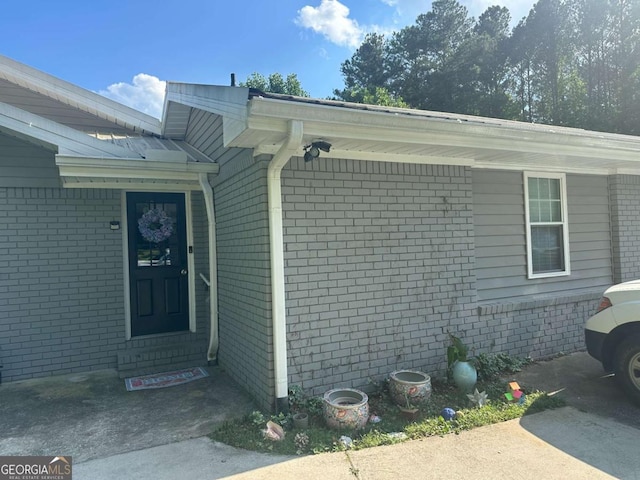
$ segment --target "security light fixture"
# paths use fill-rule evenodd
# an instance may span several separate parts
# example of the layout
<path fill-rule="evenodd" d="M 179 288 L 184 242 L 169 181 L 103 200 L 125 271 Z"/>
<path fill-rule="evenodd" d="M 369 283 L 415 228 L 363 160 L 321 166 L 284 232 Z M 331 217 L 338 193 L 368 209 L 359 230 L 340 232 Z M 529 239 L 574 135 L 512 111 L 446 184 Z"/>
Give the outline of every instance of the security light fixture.
<path fill-rule="evenodd" d="M 313 161 L 312 160 L 319 157 L 320 151 L 329 152 L 331 147 L 331 144 L 325 141 L 316 141 L 304 147 L 305 152 L 304 157 L 305 162 Z"/>

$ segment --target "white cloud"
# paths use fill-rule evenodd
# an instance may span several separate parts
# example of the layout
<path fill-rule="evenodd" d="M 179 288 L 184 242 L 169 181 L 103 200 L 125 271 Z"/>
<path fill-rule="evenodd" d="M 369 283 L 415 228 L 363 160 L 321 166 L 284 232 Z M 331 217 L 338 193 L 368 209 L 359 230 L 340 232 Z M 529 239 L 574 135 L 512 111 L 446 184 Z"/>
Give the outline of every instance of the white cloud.
<path fill-rule="evenodd" d="M 418 15 L 427 12 L 431 10 L 432 0 L 381 0 L 382 3 L 395 8 L 397 16 L 405 21 L 413 22 Z"/>
<path fill-rule="evenodd" d="M 99 94 L 157 118 L 161 117 L 165 92 L 166 82 L 154 76 L 143 73 L 139 73 L 133 77 L 132 83 L 121 82 L 110 85 L 104 90 L 99 90 Z"/>
<path fill-rule="evenodd" d="M 365 31 L 361 28 L 356 20 L 349 18 L 350 9 L 337 0 L 322 0 L 318 7 L 313 7 L 309 5 L 305 6 L 298 11 L 298 16 L 295 21 L 299 25 L 321 34 L 331 42 L 342 46 L 346 46 L 356 48 L 360 45 Z"/>

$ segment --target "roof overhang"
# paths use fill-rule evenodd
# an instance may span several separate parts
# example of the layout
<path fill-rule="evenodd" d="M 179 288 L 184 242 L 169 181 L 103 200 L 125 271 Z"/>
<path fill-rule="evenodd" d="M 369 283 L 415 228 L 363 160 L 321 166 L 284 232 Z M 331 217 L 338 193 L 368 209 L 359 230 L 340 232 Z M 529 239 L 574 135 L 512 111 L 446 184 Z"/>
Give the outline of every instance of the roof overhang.
<path fill-rule="evenodd" d="M 160 121 L 153 117 L 109 99 L 96 93 L 89 91 L 1 55 L 0 56 L 0 79 L 6 80 L 10 83 L 53 99 L 60 104 L 82 111 L 137 133 L 159 135 L 161 130 Z"/>
<path fill-rule="evenodd" d="M 304 155 L 304 146 L 316 140 L 324 140 L 331 144 L 330 152 L 322 152 L 319 160 L 331 158 L 408 163 L 458 165 L 488 169 L 537 170 L 602 174 L 623 173 L 640 174 L 640 138 L 631 136 L 455 114 L 365 105 L 271 94 L 260 94 L 245 88 L 182 84 L 168 84 L 164 122 L 166 132 L 172 132 L 178 139 L 186 136 L 191 108 L 198 108 L 223 117 L 223 137 L 225 146 L 253 149 L 254 155 L 275 154 L 285 141 L 290 120 L 300 120 L 303 124 L 304 133 L 299 155 Z"/>
<path fill-rule="evenodd" d="M 200 175 L 218 174 L 218 165 L 214 163 L 201 163 L 188 161 L 185 152 L 170 152 L 164 151 L 155 153 L 149 152 L 146 159 L 130 158 L 110 159 L 56 155 L 56 163 L 65 188 L 135 189 L 139 190 L 170 191 L 200 190 Z"/>
<path fill-rule="evenodd" d="M 102 141 L 74 129 L 25 111 L 4 103 L 0 103 L 0 131 L 6 134 L 17 137 L 32 143 L 39 144 L 47 148 L 63 154 L 113 158 L 129 156 L 133 153 L 122 147 L 109 142 Z"/>
<path fill-rule="evenodd" d="M 333 144 L 330 152 L 321 154 L 321 158 L 334 158 L 412 163 L 427 163 L 501 169 L 534 170 L 538 169 L 597 174 L 626 173 L 640 174 L 640 137 L 611 134 L 584 130 L 435 112 L 358 106 L 337 102 L 325 101 L 319 102 L 262 97 L 254 97 L 249 101 L 246 128 L 233 137 L 225 138 L 225 146 L 253 148 L 256 155 L 263 153 L 273 154 L 284 140 L 289 120 L 301 120 L 304 125 L 304 145 L 316 140 L 323 140 Z"/>

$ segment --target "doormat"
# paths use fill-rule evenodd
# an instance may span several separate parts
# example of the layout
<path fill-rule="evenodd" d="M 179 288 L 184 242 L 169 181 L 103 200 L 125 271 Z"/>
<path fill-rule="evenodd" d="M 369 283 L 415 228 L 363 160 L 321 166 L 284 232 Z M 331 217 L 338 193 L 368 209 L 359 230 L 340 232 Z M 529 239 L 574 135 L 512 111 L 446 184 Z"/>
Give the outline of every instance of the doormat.
<path fill-rule="evenodd" d="M 209 376 L 208 372 L 204 369 L 200 367 L 195 367 L 176 371 L 129 378 L 124 379 L 127 391 L 134 391 L 146 389 L 156 389 L 179 385 Z"/>

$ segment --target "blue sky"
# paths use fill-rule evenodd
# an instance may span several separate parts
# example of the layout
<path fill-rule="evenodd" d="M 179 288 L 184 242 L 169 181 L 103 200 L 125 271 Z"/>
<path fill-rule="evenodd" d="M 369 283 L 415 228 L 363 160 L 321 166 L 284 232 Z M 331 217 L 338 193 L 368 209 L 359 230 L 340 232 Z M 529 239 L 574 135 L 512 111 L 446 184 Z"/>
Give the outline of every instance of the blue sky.
<path fill-rule="evenodd" d="M 431 9 L 431 0 L 189 0 L 164 2 L 144 0 L 112 1 L 88 0 L 25 0 L 18 2 L 5 2 L 0 20 L 0 53 L 13 59 L 156 116 L 160 113 L 165 80 L 225 85 L 229 84 L 232 71 L 240 82 L 256 71 L 266 76 L 272 73 L 296 73 L 304 89 L 314 97 L 324 98 L 343 86 L 340 64 L 351 56 L 366 33 L 374 31 L 388 33 L 414 23 L 416 16 Z M 476 19 L 490 4 L 509 7 L 515 23 L 531 10 L 534 0 L 459 0 Z"/>

